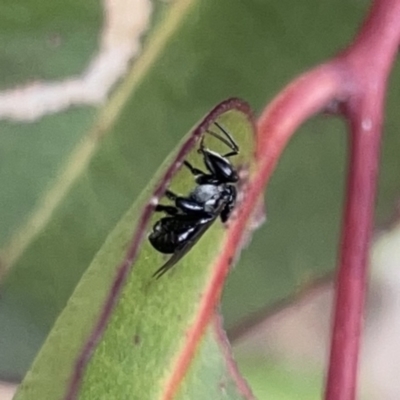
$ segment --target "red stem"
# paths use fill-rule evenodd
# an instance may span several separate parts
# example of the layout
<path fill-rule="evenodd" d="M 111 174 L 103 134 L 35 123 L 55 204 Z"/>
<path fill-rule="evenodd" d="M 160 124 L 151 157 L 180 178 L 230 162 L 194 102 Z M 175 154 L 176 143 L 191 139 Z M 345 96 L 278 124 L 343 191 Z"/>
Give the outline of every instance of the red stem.
<path fill-rule="evenodd" d="M 355 115 L 352 119 L 351 152 L 350 159 L 346 206 L 343 226 L 340 265 L 337 278 L 336 292 L 336 306 L 326 393 L 326 400 L 350 400 L 355 399 L 356 390 L 358 358 L 362 326 L 364 303 L 367 287 L 367 273 L 369 242 L 372 225 L 378 168 L 380 133 L 380 119 L 374 121 L 368 133 L 363 126 L 363 119 L 361 115 Z"/>
<path fill-rule="evenodd" d="M 354 400 L 356 395 L 357 372 L 364 304 L 367 287 L 367 261 L 373 216 L 379 160 L 383 106 L 388 76 L 396 55 L 400 39 L 400 0 L 376 0 L 365 23 L 353 44 L 335 59 L 298 78 L 279 95 L 262 114 L 258 121 L 259 143 L 259 168 L 247 194 L 237 226 L 232 228 L 230 240 L 233 247 L 238 241 L 239 231 L 244 228 L 243 220 L 248 219 L 262 188 L 267 182 L 286 144 L 298 126 L 307 118 L 330 104 L 335 99 L 341 103 L 340 108 L 350 122 L 350 158 L 347 196 L 343 227 L 340 262 L 337 279 L 335 312 L 330 361 L 326 389 L 326 400 Z"/>
<path fill-rule="evenodd" d="M 388 75 L 396 54 L 400 36 L 400 0 L 378 0 L 374 4 L 365 23 L 353 45 L 340 57 L 346 69 L 350 72 L 351 86 L 350 95 L 345 105 L 346 113 L 350 123 L 350 160 L 346 204 L 342 235 L 341 254 L 336 286 L 336 301 L 330 360 L 326 389 L 326 400 L 352 400 L 356 398 L 357 372 L 363 317 L 364 304 L 367 290 L 367 271 L 369 246 L 373 220 L 376 189 L 379 165 L 379 156 L 384 97 Z"/>

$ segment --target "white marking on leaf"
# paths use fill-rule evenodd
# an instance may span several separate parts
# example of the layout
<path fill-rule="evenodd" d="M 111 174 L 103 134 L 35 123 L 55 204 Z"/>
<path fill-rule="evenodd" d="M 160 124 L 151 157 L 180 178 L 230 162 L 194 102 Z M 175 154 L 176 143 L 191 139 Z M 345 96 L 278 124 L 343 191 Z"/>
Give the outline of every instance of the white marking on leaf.
<path fill-rule="evenodd" d="M 138 55 L 141 49 L 140 39 L 149 26 L 152 4 L 150 0 L 126 0 L 122 1 L 104 0 L 105 18 L 100 44 L 100 49 L 80 76 L 71 77 L 64 80 L 51 82 L 39 81 L 11 89 L 0 91 L 0 119 L 6 119 L 24 121 L 34 121 L 45 115 L 58 112 L 75 105 L 98 105 L 105 101 L 113 86 L 125 73 L 129 65 L 130 60 Z"/>

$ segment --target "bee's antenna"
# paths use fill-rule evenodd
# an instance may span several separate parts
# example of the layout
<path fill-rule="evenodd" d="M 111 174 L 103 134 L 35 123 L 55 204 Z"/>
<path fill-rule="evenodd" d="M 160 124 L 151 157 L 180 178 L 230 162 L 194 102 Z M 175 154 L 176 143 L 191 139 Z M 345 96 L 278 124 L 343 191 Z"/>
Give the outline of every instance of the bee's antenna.
<path fill-rule="evenodd" d="M 230 148 L 232 149 L 232 153 L 227 153 L 230 155 L 229 156 L 235 155 L 239 153 L 239 148 L 237 144 L 229 132 L 222 127 L 219 123 L 215 121 L 214 124 L 225 134 L 226 138 L 225 138 L 218 134 L 212 131 L 208 130 L 207 129 L 207 133 L 208 133 L 221 141 L 225 144 Z"/>

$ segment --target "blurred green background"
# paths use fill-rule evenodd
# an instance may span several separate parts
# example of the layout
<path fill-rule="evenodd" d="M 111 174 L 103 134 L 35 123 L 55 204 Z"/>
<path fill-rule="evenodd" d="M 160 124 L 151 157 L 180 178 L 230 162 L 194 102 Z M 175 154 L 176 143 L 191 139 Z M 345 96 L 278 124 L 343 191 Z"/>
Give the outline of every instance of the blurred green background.
<path fill-rule="evenodd" d="M 330 57 L 349 43 L 366 13 L 368 2 L 263 0 L 195 0 L 155 1 L 141 50 L 130 65 L 127 75 L 121 74 L 108 102 L 92 105 L 75 98 L 71 106 L 31 122 L 12 120 L 2 111 L 9 106 L 16 108 L 26 105 L 6 97 L 7 91 L 38 82 L 53 82 L 82 76 L 94 55 L 106 48 L 100 37 L 107 28 L 105 21 L 110 8 L 99 2 L 22 0 L 17 3 L 7 0 L 0 5 L 0 220 L 0 269 L 2 277 L 0 296 L 0 379 L 16 381 L 21 379 L 83 272 L 111 229 L 145 186 L 161 162 L 190 128 L 218 102 L 234 95 L 250 102 L 257 115 L 283 86 L 300 73 Z M 346 126 L 337 119 L 321 116 L 307 122 L 288 146 L 268 188 L 266 199 L 268 222 L 260 229 L 232 272 L 226 287 L 222 309 L 226 327 L 233 326 L 247 316 L 295 293 L 303 286 L 333 270 L 338 240 L 346 165 Z M 399 194 L 397 153 L 400 148 L 399 127 L 399 72 L 397 68 L 391 79 L 385 125 L 385 135 L 376 224 L 385 223 L 391 216 Z M 117 16 L 114 43 L 119 43 L 119 34 L 127 43 L 136 39 L 123 29 L 147 1 L 130 1 L 131 8 L 113 9 Z M 279 387 L 277 394 L 292 390 L 278 365 L 271 365 L 269 387 Z M 57 187 L 65 187 L 72 171 L 78 171 L 68 190 L 62 192 L 49 219 L 45 220 L 47 199 L 57 199 Z M 311 390 L 305 389 L 304 398 L 317 398 L 321 381 L 315 378 L 322 371 L 310 371 Z M 258 359 L 242 367 L 256 380 L 259 375 Z M 37 234 L 29 236 L 33 225 L 26 224 L 36 217 L 41 227 Z M 93 153 L 82 156 L 78 151 L 93 146 Z M 28 238 L 26 248 L 19 247 L 24 238 Z"/>

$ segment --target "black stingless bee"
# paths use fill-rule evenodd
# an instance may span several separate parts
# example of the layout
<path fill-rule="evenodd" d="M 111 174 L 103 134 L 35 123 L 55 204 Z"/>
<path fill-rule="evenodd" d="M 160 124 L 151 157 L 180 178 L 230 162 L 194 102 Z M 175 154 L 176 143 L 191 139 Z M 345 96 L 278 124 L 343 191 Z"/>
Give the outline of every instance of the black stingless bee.
<path fill-rule="evenodd" d="M 213 122 L 225 137 L 211 131 L 206 132 L 225 143 L 232 150 L 223 155 L 204 147 L 204 134 L 200 140 L 198 153 L 202 155 L 207 172 L 203 171 L 192 166 L 187 160 L 183 163 L 195 177 L 196 186 L 187 197 L 179 196 L 167 189 L 165 196 L 176 205 L 167 205 L 159 204 L 154 210 L 168 214 L 155 223 L 149 236 L 149 241 L 155 249 L 164 254 L 172 254 L 171 258 L 152 275 L 159 278 L 186 254 L 196 243 L 219 216 L 222 222 L 227 221 L 236 203 L 237 189 L 235 185 L 239 179 L 238 173 L 228 158 L 239 154 L 239 148 L 231 135 L 219 123 Z"/>

